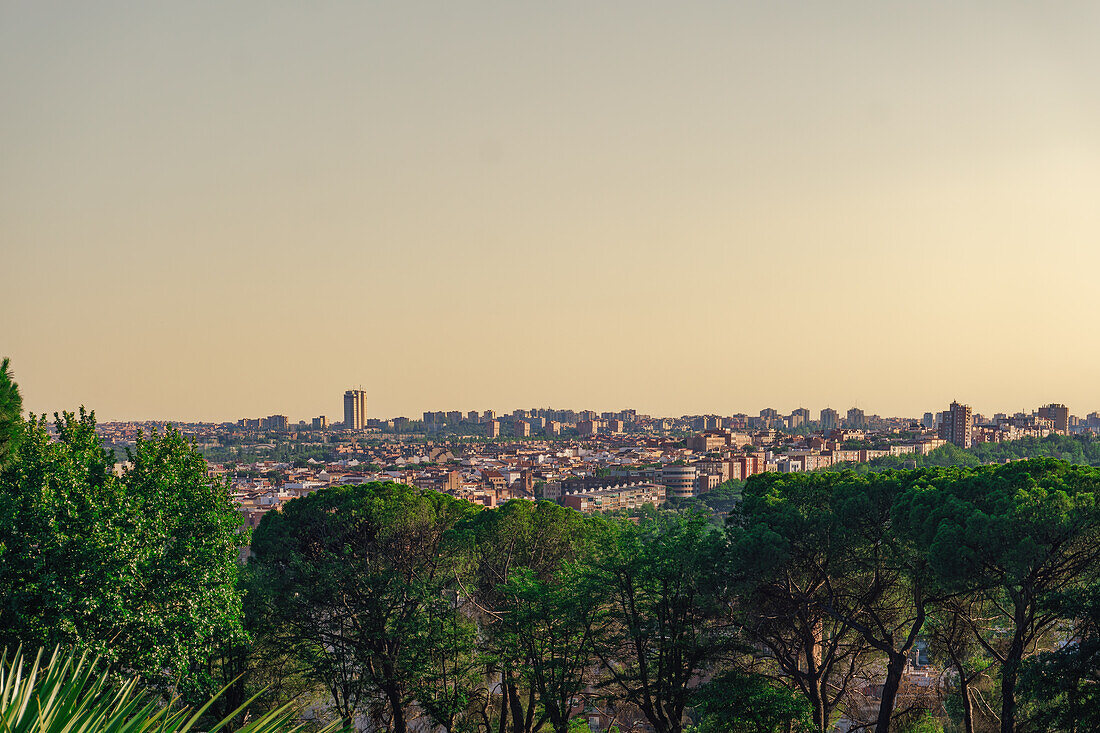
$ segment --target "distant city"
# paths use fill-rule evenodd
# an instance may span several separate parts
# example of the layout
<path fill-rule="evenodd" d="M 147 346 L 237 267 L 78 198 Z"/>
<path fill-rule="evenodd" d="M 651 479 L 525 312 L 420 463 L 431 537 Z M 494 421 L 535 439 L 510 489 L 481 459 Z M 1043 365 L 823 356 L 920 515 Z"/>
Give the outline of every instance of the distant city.
<path fill-rule="evenodd" d="M 379 481 L 394 481 L 451 494 L 491 508 L 513 498 L 546 499 L 586 512 L 620 510 L 697 498 L 758 473 L 815 471 L 895 459 L 906 469 L 949 444 L 963 450 L 1031 438 L 1100 434 L 1100 411 L 1077 417 L 1063 404 L 1049 403 L 1030 412 L 975 414 L 970 406 L 954 401 L 942 411 L 924 413 L 920 418 L 871 416 L 856 406 L 843 413 L 827 406 L 814 415 L 804 407 L 785 415 L 768 407 L 757 414 L 650 416 L 629 408 L 615 412 L 545 408 L 518 409 L 504 415 L 493 411 L 426 411 L 419 417 L 369 418 L 366 391 L 356 388 L 343 393 L 343 419 L 337 423 L 322 415 L 293 423 L 284 415 L 240 419 L 234 423 L 177 423 L 207 456 L 212 472 L 229 477 L 247 525 L 256 526 L 263 514 L 291 499 L 328 486 Z M 122 451 L 141 433 L 162 424 L 112 422 L 97 427 L 107 443 Z"/>
<path fill-rule="evenodd" d="M 821 409 L 816 422 L 807 408 L 798 408 L 786 416 L 771 408 L 761 409 L 757 417 L 742 413 L 725 416 L 714 414 L 673 417 L 653 417 L 628 408 L 617 412 L 545 408 L 519 409 L 500 415 L 495 411 L 426 411 L 419 420 L 403 416 L 390 418 L 367 418 L 367 393 L 361 389 L 348 389 L 343 395 L 343 422 L 333 422 L 325 414 L 293 423 L 286 415 L 276 414 L 261 418 L 243 418 L 234 423 L 219 423 L 220 428 L 237 427 L 248 431 L 337 430 L 397 434 L 470 434 L 470 427 L 478 427 L 481 435 L 491 439 L 506 434 L 516 437 L 575 435 L 581 437 L 630 433 L 719 430 L 828 431 L 837 429 L 879 431 L 912 428 L 937 431 L 938 436 L 966 449 L 975 443 L 1012 440 L 1024 437 L 1041 437 L 1052 432 L 1067 434 L 1100 430 L 1100 410 L 1083 417 L 1072 415 L 1064 404 L 1048 404 L 1029 413 L 996 413 L 991 417 L 975 414 L 969 406 L 954 402 L 943 412 L 925 412 L 921 418 L 868 416 L 862 408 L 852 407 L 843 414 L 829 407 Z"/>

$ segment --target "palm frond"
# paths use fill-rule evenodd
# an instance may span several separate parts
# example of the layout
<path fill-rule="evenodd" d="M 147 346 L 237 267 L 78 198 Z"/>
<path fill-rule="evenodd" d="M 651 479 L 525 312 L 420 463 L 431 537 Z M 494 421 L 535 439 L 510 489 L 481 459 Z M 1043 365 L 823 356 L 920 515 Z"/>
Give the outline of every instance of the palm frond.
<path fill-rule="evenodd" d="M 76 652 L 57 649 L 46 659 L 44 650 L 39 650 L 32 661 L 19 649 L 10 654 L 6 649 L 0 656 L 0 733 L 197 733 L 200 721 L 219 696 L 213 697 L 204 705 L 194 710 L 178 706 L 174 700 L 163 706 L 155 694 L 141 687 L 137 678 L 116 683 L 100 659 Z M 304 726 L 298 722 L 298 711 L 292 703 L 263 714 L 235 729 L 237 733 L 297 733 Z M 228 727 L 255 701 L 255 697 L 203 732 L 214 733 Z M 340 725 L 332 722 L 319 733 L 339 733 Z"/>

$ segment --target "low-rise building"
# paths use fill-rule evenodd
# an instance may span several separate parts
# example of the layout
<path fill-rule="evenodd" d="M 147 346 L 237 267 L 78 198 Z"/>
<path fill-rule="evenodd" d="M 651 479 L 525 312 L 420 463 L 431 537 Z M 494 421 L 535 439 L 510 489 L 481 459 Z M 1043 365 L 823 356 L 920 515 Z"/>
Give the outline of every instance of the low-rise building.
<path fill-rule="evenodd" d="M 647 504 L 658 506 L 664 502 L 666 497 L 666 488 L 662 485 L 650 483 L 642 483 L 594 490 L 562 496 L 561 503 L 565 506 L 573 508 L 583 513 L 637 508 Z"/>

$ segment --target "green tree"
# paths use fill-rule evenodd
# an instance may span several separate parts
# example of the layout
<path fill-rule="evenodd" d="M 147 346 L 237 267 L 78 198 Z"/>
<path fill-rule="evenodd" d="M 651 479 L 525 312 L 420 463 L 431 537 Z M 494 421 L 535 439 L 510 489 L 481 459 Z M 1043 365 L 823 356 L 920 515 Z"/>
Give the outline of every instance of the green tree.
<path fill-rule="evenodd" d="M 709 524 L 706 517 L 663 514 L 655 521 L 639 525 L 627 522 L 609 524 L 590 568 L 590 587 L 601 595 L 602 609 L 592 636 L 597 657 L 606 673 L 605 688 L 612 690 L 622 699 L 638 707 L 657 733 L 678 733 L 683 729 L 684 715 L 697 680 L 733 647 L 735 636 L 729 613 L 730 589 L 727 549 L 723 534 Z"/>
<path fill-rule="evenodd" d="M 32 418 L 23 428 L 23 440 L 0 476 L 0 537 L 4 560 L 0 568 L 0 628 L 3 644 L 13 648 L 21 643 L 30 647 L 102 642 L 111 637 L 106 635 L 122 611 L 122 595 L 130 580 L 127 574 L 127 543 L 118 542 L 123 536 L 135 541 L 126 527 L 127 513 L 121 487 L 112 470 L 115 458 L 104 449 L 95 434 L 94 417 L 82 410 L 79 419 L 69 413 L 56 420 L 58 441 L 51 441 L 45 418 Z"/>
<path fill-rule="evenodd" d="M 530 568 L 517 569 L 501 590 L 509 600 L 510 609 L 504 616 L 500 635 L 507 645 L 519 651 L 522 662 L 521 674 L 529 688 L 535 691 L 543 714 L 556 733 L 568 733 L 573 704 L 592 680 L 589 673 L 595 659 L 591 644 L 592 620 L 597 610 L 597 599 L 586 586 L 584 571 L 576 565 L 568 565 L 547 581 L 538 580 Z M 541 722 L 536 722 L 534 730 L 541 729 Z"/>
<path fill-rule="evenodd" d="M 17 441 L 22 429 L 22 399 L 18 386 L 14 381 L 9 368 L 10 360 L 6 356 L 0 364 L 0 470 L 8 462 L 17 445 Z"/>
<path fill-rule="evenodd" d="M 433 723 L 449 733 L 477 730 L 478 700 L 487 701 L 476 645 L 478 629 L 466 613 L 456 611 L 452 604 L 426 604 L 423 653 L 414 659 L 415 667 L 411 670 L 413 698 Z M 451 593 L 450 598 L 457 602 L 457 596 Z"/>
<path fill-rule="evenodd" d="M 51 441 L 44 418 L 27 421 L 18 450 L 0 476 L 0 544 L 5 550 L 0 572 L 0 642 L 9 645 L 76 645 L 96 651 L 131 673 L 137 673 L 159 689 L 182 695 L 188 700 L 203 699 L 222 686 L 215 661 L 224 645 L 242 639 L 240 599 L 236 589 L 241 521 L 231 501 L 227 484 L 208 476 L 203 459 L 175 429 L 140 440 L 128 455 L 133 467 L 116 477 L 113 453 L 104 450 L 95 432 L 94 415 L 81 410 L 79 417 L 68 413 L 56 418 L 57 441 Z"/>
<path fill-rule="evenodd" d="M 727 480 L 716 487 L 711 491 L 704 494 L 700 497 L 703 503 L 712 511 L 718 514 L 727 515 L 736 505 L 740 501 L 744 483 L 737 480 Z"/>
<path fill-rule="evenodd" d="M 169 426 L 162 434 L 138 438 L 126 455 L 131 465 L 120 478 L 128 513 L 127 532 L 142 540 L 134 543 L 128 560 L 132 576 L 119 623 L 128 629 L 112 643 L 125 649 L 125 658 L 140 670 L 176 669 L 177 691 L 192 703 L 206 698 L 231 681 L 240 671 L 241 648 L 247 641 L 243 627 L 243 613 L 239 582 L 241 546 L 248 541 L 227 480 L 210 477 L 205 459 L 179 431 Z M 235 685 L 217 701 L 230 709 L 243 700 L 241 686 Z"/>
<path fill-rule="evenodd" d="M 563 715 L 561 699 L 577 679 L 572 671 L 583 665 L 591 651 L 585 645 L 561 646 L 566 638 L 576 640 L 574 623 L 588 608 L 574 595 L 573 574 L 567 588 L 562 573 L 584 553 L 592 530 L 581 513 L 550 502 L 513 500 L 494 510 L 479 513 L 463 524 L 461 533 L 470 556 L 473 585 L 469 590 L 476 604 L 476 615 L 484 633 L 483 649 L 493 671 L 500 675 L 501 703 L 497 729 L 525 733 L 539 729 L 545 721 Z M 553 615 L 541 619 L 537 617 L 538 608 Z M 543 718 L 537 717 L 541 706 Z"/>
<path fill-rule="evenodd" d="M 456 523 L 478 511 L 475 506 L 446 495 L 392 483 L 376 483 L 322 490 L 287 503 L 281 511 L 267 514 L 256 531 L 252 546 L 255 585 L 249 596 L 261 620 L 278 642 L 291 650 L 305 673 L 324 684 L 337 711 L 349 727 L 363 714 L 395 733 L 405 733 L 418 694 L 425 707 L 440 714 L 439 725 L 453 724 L 454 705 L 443 698 L 460 699 L 453 666 L 447 681 L 440 685 L 440 675 L 449 673 L 439 665 L 441 650 L 453 650 L 442 661 L 459 667 L 471 641 L 458 616 L 456 586 L 461 560 L 448 535 Z"/>
<path fill-rule="evenodd" d="M 1059 648 L 1025 661 L 1022 667 L 1020 690 L 1032 727 L 1036 729 L 1066 731 L 1074 733 L 1100 730 L 1100 582 L 1093 580 L 1088 586 L 1058 595 L 1055 602 L 1065 616 L 1074 620 L 1068 642 Z"/>
<path fill-rule="evenodd" d="M 838 539 L 833 504 L 836 485 L 843 479 L 841 474 L 783 475 L 773 473 L 753 477 L 746 483 L 743 500 L 728 519 L 733 573 L 738 582 L 733 615 L 743 627 L 749 639 L 767 650 L 766 661 L 777 666 L 780 677 L 790 681 L 806 699 L 814 731 L 830 730 L 835 714 L 866 665 L 868 646 L 845 616 L 829 612 L 832 591 L 844 578 L 845 544 Z"/>
<path fill-rule="evenodd" d="M 974 638 L 999 664 L 1001 701 L 1000 724 L 1001 733 L 1015 733 L 1017 718 L 1017 684 L 1024 657 L 1033 654 L 1042 637 L 1064 620 L 1055 600 L 1058 594 L 1082 586 L 1100 563 L 1100 514 L 1096 502 L 1100 481 L 1099 470 L 1048 459 L 1036 459 L 992 467 L 926 473 L 923 486 L 910 494 L 906 514 L 915 534 L 929 549 L 929 561 L 945 585 L 964 592 L 983 594 L 992 615 L 988 625 L 1000 629 L 1000 642 L 977 627 Z"/>
<path fill-rule="evenodd" d="M 834 524 L 831 531 L 840 551 L 839 577 L 828 582 L 827 611 L 859 632 L 870 647 L 886 658 L 886 670 L 875 729 L 879 733 L 892 729 L 895 704 L 909 656 L 921 633 L 931 610 L 949 595 L 929 566 L 926 548 L 906 530 L 909 524 L 895 521 L 895 515 L 908 509 L 905 499 L 911 483 L 923 480 L 920 473 L 889 471 L 869 476 L 842 473 L 833 496 Z"/>

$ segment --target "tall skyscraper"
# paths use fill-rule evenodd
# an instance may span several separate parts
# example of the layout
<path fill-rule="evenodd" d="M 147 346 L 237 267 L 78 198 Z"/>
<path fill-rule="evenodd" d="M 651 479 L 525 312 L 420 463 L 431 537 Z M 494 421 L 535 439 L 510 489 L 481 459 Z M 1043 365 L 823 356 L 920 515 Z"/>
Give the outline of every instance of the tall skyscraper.
<path fill-rule="evenodd" d="M 825 408 L 821 410 L 820 419 L 821 428 L 825 430 L 835 429 L 839 423 L 839 413 L 835 410 L 831 408 Z"/>
<path fill-rule="evenodd" d="M 344 425 L 346 429 L 360 430 L 365 426 L 367 410 L 366 403 L 366 393 L 361 389 L 351 389 L 344 392 Z"/>
<path fill-rule="evenodd" d="M 943 415 L 943 421 L 940 426 L 940 438 L 947 440 L 959 447 L 966 449 L 972 447 L 973 414 L 970 406 L 960 404 L 955 401 Z"/>

